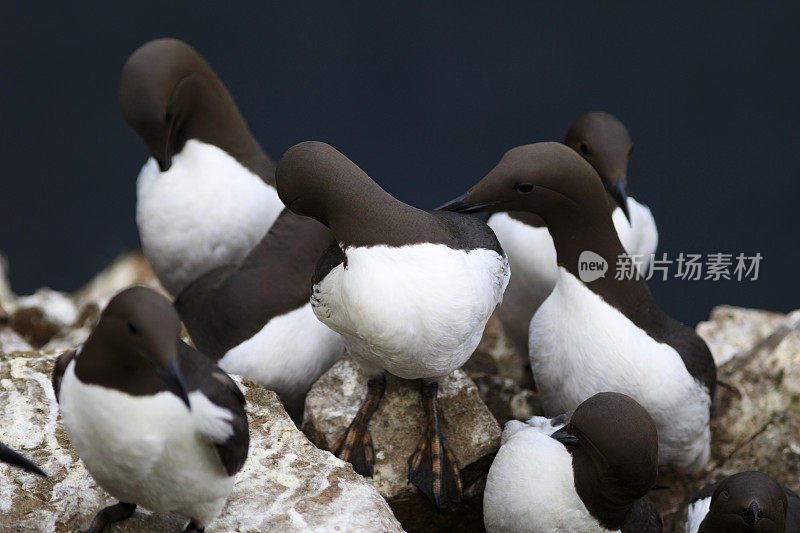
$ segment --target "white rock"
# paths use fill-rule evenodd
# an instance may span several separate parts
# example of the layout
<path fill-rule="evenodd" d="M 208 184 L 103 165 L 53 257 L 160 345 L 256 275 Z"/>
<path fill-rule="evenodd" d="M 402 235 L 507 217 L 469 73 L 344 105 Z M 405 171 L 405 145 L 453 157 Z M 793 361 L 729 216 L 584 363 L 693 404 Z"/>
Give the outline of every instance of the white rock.
<path fill-rule="evenodd" d="M 293 424 L 274 393 L 248 384 L 243 386 L 247 397 L 251 439 L 250 454 L 244 468 L 237 476 L 235 485 L 221 516 L 206 528 L 207 533 L 230 531 L 402 531 L 390 508 L 373 487 L 352 471 L 351 467 L 328 453 L 315 448 Z M 28 354 L 16 356 L 0 356 L 0 432 L 5 443 L 27 455 L 51 476 L 46 480 L 0 465 L 0 530 L 41 531 L 71 531 L 88 527 L 94 514 L 104 506 L 114 502 L 92 479 L 70 446 L 68 438 L 58 418 L 58 410 L 50 383 L 53 355 Z M 187 519 L 171 514 L 154 515 L 139 509 L 132 519 L 120 525 L 115 531 L 177 531 L 187 523 Z"/>

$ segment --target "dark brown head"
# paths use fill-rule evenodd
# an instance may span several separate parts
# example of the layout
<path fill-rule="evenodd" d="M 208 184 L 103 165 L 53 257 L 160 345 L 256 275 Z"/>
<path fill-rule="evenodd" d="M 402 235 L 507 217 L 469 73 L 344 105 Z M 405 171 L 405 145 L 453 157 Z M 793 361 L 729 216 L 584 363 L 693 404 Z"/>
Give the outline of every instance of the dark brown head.
<path fill-rule="evenodd" d="M 575 410 L 568 425 L 552 435 L 565 444 L 572 453 L 576 490 L 587 508 L 604 526 L 610 529 L 618 529 L 626 519 L 634 502 L 645 495 L 656 482 L 658 462 L 658 438 L 655 423 L 645 409 L 634 400 L 626 395 L 612 392 L 603 392 L 595 395 L 585 401 Z"/>
<path fill-rule="evenodd" d="M 627 171 L 628 163 L 633 151 L 633 145 L 629 134 L 626 128 L 617 118 L 610 114 L 602 111 L 592 111 L 581 116 L 572 123 L 565 137 L 564 143 L 578 153 L 595 168 L 610 196 L 629 218 L 626 193 L 627 185 Z"/>
<path fill-rule="evenodd" d="M 170 169 L 173 156 L 181 151 L 187 140 L 196 139 L 219 147 L 266 180 L 264 172 L 268 171 L 270 181 L 273 166 L 252 136 L 233 99 L 224 85 L 206 61 L 190 45 L 175 39 L 157 39 L 144 44 L 129 57 L 122 70 L 119 93 L 120 106 L 124 119 L 140 136 L 162 171 Z"/>
<path fill-rule="evenodd" d="M 719 483 L 711 498 L 709 512 L 699 528 L 699 533 L 737 533 L 741 532 L 782 533 L 786 530 L 787 496 L 782 487 L 768 475 L 753 470 L 732 475 Z"/>
<path fill-rule="evenodd" d="M 115 295 L 103 311 L 96 327 L 85 343 L 77 357 L 76 372 L 81 381 L 121 390 L 132 395 L 152 394 L 165 390 L 173 392 L 189 405 L 188 397 L 178 363 L 178 352 L 181 328 L 179 317 L 170 302 L 163 296 L 148 288 L 137 286 L 126 289 Z"/>
<path fill-rule="evenodd" d="M 485 212 L 525 211 L 540 215 L 549 226 L 564 216 L 573 212 L 584 211 L 586 207 L 596 206 L 593 210 L 604 216 L 610 215 L 606 205 L 603 186 L 593 168 L 572 150 L 559 143 L 543 142 L 516 147 L 505 153 L 498 164 L 480 181 L 465 194 L 437 209 L 466 213 Z"/>
<path fill-rule="evenodd" d="M 314 218 L 330 228 L 339 243 L 360 245 L 381 244 L 399 244 L 413 241 L 421 224 L 419 218 L 428 215 L 395 199 L 385 191 L 354 163 L 333 147 L 323 142 L 307 141 L 293 146 L 279 160 L 276 172 L 276 181 L 279 197 L 288 208 L 297 214 Z M 424 227 L 430 235 L 434 234 L 436 228 Z"/>

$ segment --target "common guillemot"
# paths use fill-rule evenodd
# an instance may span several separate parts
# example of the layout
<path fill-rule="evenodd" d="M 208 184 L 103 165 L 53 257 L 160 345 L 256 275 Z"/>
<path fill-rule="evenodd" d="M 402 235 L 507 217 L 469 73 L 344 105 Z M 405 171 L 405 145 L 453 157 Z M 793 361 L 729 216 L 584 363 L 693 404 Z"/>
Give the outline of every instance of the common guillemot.
<path fill-rule="evenodd" d="M 143 287 L 132 287 L 115 295 L 102 313 L 98 324 L 82 347 L 59 356 L 53 371 L 53 384 L 64 424 L 74 448 L 94 480 L 121 502 L 99 511 L 88 530 L 94 532 L 103 531 L 108 524 L 131 517 L 137 504 L 157 512 L 175 512 L 191 518 L 187 531 L 200 531 L 219 514 L 233 485 L 234 476 L 242 467 L 247 456 L 249 439 L 244 397 L 235 382 L 203 355 L 181 341 L 178 315 L 168 300 L 154 291 Z"/>
<path fill-rule="evenodd" d="M 779 533 L 800 532 L 800 497 L 788 488 L 783 487 L 768 475 L 754 471 L 736 473 L 717 483 L 707 486 L 694 495 L 689 505 L 685 533 L 743 533 L 748 532 Z"/>
<path fill-rule="evenodd" d="M 374 453 L 367 425 L 385 389 L 384 370 L 405 379 L 421 379 L 421 389 L 428 427 L 409 463 L 409 478 L 437 507 L 447 502 L 461 502 L 461 481 L 457 461 L 440 432 L 437 404 L 438 379 L 463 365 L 477 346 L 488 318 L 502 298 L 509 274 L 507 259 L 490 228 L 479 220 L 454 213 L 430 213 L 408 206 L 389 195 L 352 162 L 328 144 L 307 141 L 290 148 L 279 161 L 276 176 L 280 197 L 293 212 L 315 218 L 332 229 L 337 242 L 320 260 L 316 273 L 311 303 L 317 318 L 342 335 L 346 348 L 369 378 L 367 395 L 354 420 L 332 451 L 352 464 L 359 474 L 371 476 Z"/>
<path fill-rule="evenodd" d="M 305 397 L 313 383 L 340 358 L 344 350 L 341 336 L 316 319 L 309 303 L 314 272 L 318 260 L 325 250 L 336 243 L 330 230 L 316 220 L 284 210 L 265 236 L 239 264 L 215 269 L 188 285 L 176 299 L 175 306 L 197 348 L 202 352 L 215 358 L 222 370 L 243 376 L 277 393 L 287 411 L 298 425 L 302 420 Z"/>
<path fill-rule="evenodd" d="M 579 405 L 569 420 L 556 423 L 541 417 L 535 417 L 526 423 L 511 421 L 506 424 L 501 441 L 501 446 L 489 471 L 484 496 L 484 522 L 488 532 L 601 532 L 616 531 L 642 533 L 661 532 L 661 520 L 652 503 L 644 498 L 656 481 L 658 459 L 657 432 L 654 422 L 645 409 L 629 397 L 622 394 L 606 392 L 594 395 Z"/>
<path fill-rule="evenodd" d="M 650 209 L 627 194 L 627 166 L 634 147 L 626 127 L 613 115 L 599 110 L 582 115 L 571 124 L 563 143 L 573 149 L 592 165 L 604 184 L 617 234 L 626 251 L 641 256 L 642 273 L 647 272 L 650 256 L 656 252 L 658 233 Z M 490 215 L 488 221 L 506 253 L 513 273 L 501 305 L 496 312 L 504 331 L 519 353 L 527 355 L 528 345 L 528 327 L 533 314 L 554 288 L 558 275 L 555 249 L 550 235 L 540 216 L 527 212 L 503 212 Z"/>
<path fill-rule="evenodd" d="M 47 475 L 35 464 L 19 453 L 0 442 L 0 461 L 23 469 L 28 472 L 36 474 L 43 477 L 47 477 Z"/>
<path fill-rule="evenodd" d="M 441 208 L 462 212 L 519 210 L 531 212 L 543 218 L 553 239 L 557 253 L 558 279 L 554 290 L 537 311 L 530 324 L 530 352 L 535 382 L 546 414 L 568 412 L 594 393 L 611 390 L 629 395 L 647 409 L 658 426 L 660 462 L 694 473 L 707 463 L 710 452 L 710 410 L 716 382 L 716 369 L 706 343 L 690 329 L 661 312 L 643 280 L 611 273 L 598 277 L 595 273 L 585 282 L 580 279 L 579 264 L 584 251 L 600 257 L 591 262 L 614 268 L 626 255 L 612 224 L 600 179 L 592 167 L 571 149 L 559 143 L 538 143 L 515 148 L 507 152 L 496 167 L 467 193 Z"/>
<path fill-rule="evenodd" d="M 254 139 L 229 92 L 212 69 L 195 50 L 185 43 L 174 39 L 159 39 L 146 43 L 131 55 L 122 69 L 119 94 L 121 110 L 126 121 L 141 138 L 151 155 L 139 174 L 137 185 L 137 221 L 143 250 L 160 282 L 171 294 L 176 295 L 192 281 L 214 268 L 240 261 L 264 235 L 283 208 L 274 186 L 274 164 Z"/>

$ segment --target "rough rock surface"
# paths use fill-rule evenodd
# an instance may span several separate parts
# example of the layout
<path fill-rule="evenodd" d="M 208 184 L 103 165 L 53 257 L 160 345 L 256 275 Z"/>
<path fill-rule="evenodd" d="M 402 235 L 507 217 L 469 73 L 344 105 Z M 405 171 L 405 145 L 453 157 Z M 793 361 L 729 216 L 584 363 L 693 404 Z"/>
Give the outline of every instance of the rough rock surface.
<path fill-rule="evenodd" d="M 4 465 L 0 466 L 0 531 L 74 531 L 87 527 L 96 512 L 113 501 L 92 479 L 70 446 L 50 384 L 50 374 L 55 355 L 84 341 L 97 317 L 96 312 L 114 292 L 133 283 L 153 284 L 152 274 L 141 268 L 141 258 L 133 255 L 118 262 L 70 301 L 74 307 L 63 312 L 74 311 L 72 328 L 63 324 L 42 350 L 35 351 L 7 324 L 0 324 L 0 433 L 5 443 L 23 452 L 43 468 L 51 476 L 44 480 Z M 244 468 L 237 476 L 236 483 L 221 516 L 205 531 L 402 531 L 390 508 L 376 490 L 346 464 L 327 452 L 315 448 L 294 425 L 273 393 L 243 381 L 242 386 L 247 398 L 251 440 L 250 453 Z M 131 519 L 116 527 L 114 531 L 180 531 L 187 521 L 183 517 L 170 514 L 153 515 L 139 508 Z M 52 302 L 60 299 L 49 298 L 25 305 L 30 308 L 43 304 L 42 314 L 54 324 Z M 9 303 L 15 311 L 19 305 L 17 300 Z"/>
<path fill-rule="evenodd" d="M 650 494 L 663 515 L 666 532 L 683 532 L 686 518 L 686 501 L 700 488 L 734 473 L 746 470 L 760 470 L 796 491 L 800 490 L 800 310 L 786 315 L 723 306 L 714 309 L 710 321 L 699 324 L 696 331 L 707 340 L 716 358 L 727 361 L 718 366 L 718 386 L 715 413 L 712 423 L 712 458 L 706 468 L 696 476 L 680 476 L 667 471 L 660 477 L 659 484 L 669 486 L 668 490 L 655 491 Z"/>
<path fill-rule="evenodd" d="M 481 342 L 463 369 L 476 384 L 480 396 L 502 428 L 509 419 L 525 420 L 542 412 L 541 405 L 534 389 L 533 379 L 527 354 L 519 354 L 505 336 L 500 323 L 496 316 L 492 316 L 488 322 Z"/>
<path fill-rule="evenodd" d="M 500 427 L 480 399 L 475 384 L 461 371 L 457 370 L 440 382 L 439 403 L 443 434 L 448 441 L 460 465 L 465 488 L 465 504 L 437 513 L 433 505 L 412 485 L 407 482 L 408 459 L 416 447 L 425 427 L 424 412 L 420 397 L 418 382 L 388 376 L 385 394 L 369 425 L 376 456 L 374 477 L 368 481 L 387 499 L 405 530 L 482 530 L 482 497 L 486 474 L 499 445 Z M 312 388 L 307 398 L 303 430 L 319 448 L 330 449 L 352 420 L 366 393 L 366 378 L 347 355 L 326 373 Z"/>
<path fill-rule="evenodd" d="M 779 327 L 786 317 L 779 313 L 722 305 L 713 309 L 709 320 L 698 324 L 696 331 L 707 343 L 718 366 L 724 364 L 739 352 L 749 350 L 758 340 L 765 338 Z"/>

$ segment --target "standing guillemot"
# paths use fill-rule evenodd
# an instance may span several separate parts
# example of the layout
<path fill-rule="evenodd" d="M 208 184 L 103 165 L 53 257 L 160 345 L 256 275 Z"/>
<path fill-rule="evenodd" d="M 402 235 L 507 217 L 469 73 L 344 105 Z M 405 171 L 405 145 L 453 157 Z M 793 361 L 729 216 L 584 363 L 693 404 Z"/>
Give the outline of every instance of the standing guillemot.
<path fill-rule="evenodd" d="M 709 485 L 694 495 L 689 505 L 686 533 L 727 533 L 750 532 L 779 533 L 800 532 L 800 497 L 788 488 L 783 487 L 768 475 L 754 471 L 749 471 L 735 474 L 717 483 Z"/>
<path fill-rule="evenodd" d="M 204 355 L 180 341 L 180 321 L 172 305 L 162 295 L 143 287 L 132 287 L 115 295 L 102 313 L 99 322 L 83 346 L 58 357 L 53 373 L 53 384 L 63 420 L 73 446 L 94 479 L 121 503 L 99 511 L 88 530 L 94 532 L 103 531 L 107 524 L 131 517 L 137 504 L 157 512 L 175 512 L 191 518 L 187 531 L 200 531 L 219 514 L 233 485 L 235 473 L 241 469 L 247 456 L 249 439 L 244 397 L 236 384 Z"/>
<path fill-rule="evenodd" d="M 623 246 L 628 253 L 643 256 L 642 271 L 646 273 L 651 253 L 655 253 L 659 235 L 650 209 L 626 194 L 628 163 L 633 147 L 629 133 L 623 124 L 608 112 L 596 111 L 581 115 L 569 128 L 564 143 L 578 153 L 593 166 L 605 186 L 616 231 Z M 554 288 L 558 275 L 555 249 L 550 235 L 541 217 L 528 212 L 504 212 L 491 215 L 488 221 L 506 253 L 513 273 L 501 305 L 496 313 L 506 335 L 520 354 L 528 354 L 528 327 L 533 314 Z"/>
<path fill-rule="evenodd" d="M 127 61 L 122 71 L 119 94 L 121 110 L 126 121 L 140 136 L 151 155 L 139 174 L 137 185 L 137 221 L 143 250 L 160 282 L 171 294 L 176 295 L 190 282 L 216 267 L 239 262 L 262 237 L 283 209 L 274 186 L 274 164 L 252 136 L 231 95 L 212 69 L 195 50 L 185 43 L 172 39 L 159 39 L 147 43 L 134 52 Z"/>
<path fill-rule="evenodd" d="M 47 475 L 35 464 L 19 453 L 0 442 L 0 461 L 23 469 L 28 472 L 36 474 L 43 477 L 47 477 Z"/>
<path fill-rule="evenodd" d="M 690 329 L 664 314 L 657 306 L 644 281 L 623 276 L 619 279 L 611 272 L 600 277 L 594 272 L 582 282 L 579 263 L 585 251 L 595 254 L 593 262 L 613 269 L 625 254 L 609 215 L 602 184 L 593 168 L 571 149 L 559 143 L 539 143 L 515 148 L 506 153 L 496 167 L 467 193 L 441 208 L 462 212 L 524 210 L 538 215 L 546 222 L 557 252 L 558 279 L 554 290 L 537 311 L 530 324 L 530 353 L 534 377 L 545 414 L 568 412 L 594 393 L 611 390 L 629 395 L 647 409 L 658 426 L 660 462 L 691 473 L 704 467 L 710 455 L 710 410 L 716 382 L 716 367 L 705 342 Z"/>
<path fill-rule="evenodd" d="M 506 424 L 501 441 L 501 446 L 488 473 L 484 498 L 484 522 L 488 532 L 544 531 L 595 532 L 619 531 L 640 533 L 661 532 L 661 520 L 652 504 L 643 498 L 656 482 L 658 458 L 658 439 L 655 424 L 645 409 L 629 397 L 622 394 L 607 392 L 594 395 L 578 406 L 567 423 L 555 423 L 536 416 L 527 423 L 512 420 Z"/>
<path fill-rule="evenodd" d="M 197 348 L 202 352 L 215 358 L 222 370 L 243 376 L 277 393 L 289 414 L 297 424 L 302 420 L 305 397 L 313 383 L 340 358 L 344 350 L 341 336 L 316 319 L 309 303 L 316 263 L 325 250 L 336 243 L 330 230 L 316 220 L 284 210 L 265 236 L 240 264 L 217 268 L 193 282 L 176 297 L 175 306 Z"/>
<path fill-rule="evenodd" d="M 440 432 L 437 404 L 438 379 L 461 367 L 476 348 L 488 318 L 502 298 L 509 274 L 507 259 L 490 228 L 477 219 L 452 213 L 429 213 L 407 205 L 390 196 L 352 162 L 328 144 L 307 141 L 290 148 L 279 161 L 276 174 L 279 196 L 293 212 L 315 218 L 331 228 L 338 244 L 330 248 L 318 264 L 311 302 L 316 317 L 342 335 L 346 348 L 369 378 L 367 395 L 354 420 L 332 451 L 352 464 L 359 474 L 371 476 L 374 453 L 368 427 L 369 419 L 376 408 L 385 388 L 384 370 L 405 379 L 422 379 L 421 388 L 428 427 L 409 463 L 409 480 L 437 505 L 461 501 L 461 481 L 457 461 Z"/>

